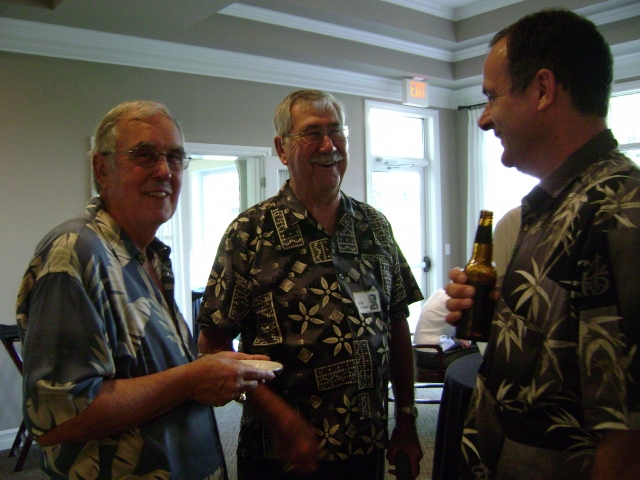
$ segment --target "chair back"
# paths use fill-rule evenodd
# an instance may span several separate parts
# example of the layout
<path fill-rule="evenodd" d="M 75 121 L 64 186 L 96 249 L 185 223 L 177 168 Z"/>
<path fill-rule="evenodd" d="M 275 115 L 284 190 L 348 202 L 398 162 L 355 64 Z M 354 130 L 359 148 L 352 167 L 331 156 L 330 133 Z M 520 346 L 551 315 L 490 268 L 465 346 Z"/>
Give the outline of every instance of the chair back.
<path fill-rule="evenodd" d="M 7 456 L 12 457 L 16 457 L 17 459 L 13 472 L 19 472 L 23 467 L 30 449 L 33 439 L 26 427 L 24 420 L 20 424 L 17 434 Z M 0 324 L 0 339 L 13 362 L 22 376 L 23 372 L 23 361 L 21 355 L 16 347 L 17 343 L 20 342 L 19 330 L 17 325 L 10 325 Z"/>
<path fill-rule="evenodd" d="M 437 344 L 413 344 L 414 351 L 417 349 L 424 349 L 433 350 L 436 354 L 436 368 L 428 369 L 415 364 L 415 381 L 418 383 L 444 383 L 445 371 L 443 364 L 443 351 L 441 345 Z"/>
<path fill-rule="evenodd" d="M 17 325 L 10 325 L 0 324 L 0 338 L 4 346 L 13 362 L 22 376 L 23 370 L 23 361 L 21 356 L 16 347 L 16 343 L 20 342 L 19 331 Z"/>

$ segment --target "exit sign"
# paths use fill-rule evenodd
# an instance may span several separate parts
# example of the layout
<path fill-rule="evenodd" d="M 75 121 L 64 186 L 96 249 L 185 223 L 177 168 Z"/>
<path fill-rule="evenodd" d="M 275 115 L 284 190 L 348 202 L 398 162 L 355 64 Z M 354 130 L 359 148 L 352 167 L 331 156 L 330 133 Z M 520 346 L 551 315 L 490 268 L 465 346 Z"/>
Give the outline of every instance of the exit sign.
<path fill-rule="evenodd" d="M 403 83 L 403 104 L 422 107 L 429 107 L 428 98 L 428 83 L 423 81 L 412 79 L 405 79 Z"/>

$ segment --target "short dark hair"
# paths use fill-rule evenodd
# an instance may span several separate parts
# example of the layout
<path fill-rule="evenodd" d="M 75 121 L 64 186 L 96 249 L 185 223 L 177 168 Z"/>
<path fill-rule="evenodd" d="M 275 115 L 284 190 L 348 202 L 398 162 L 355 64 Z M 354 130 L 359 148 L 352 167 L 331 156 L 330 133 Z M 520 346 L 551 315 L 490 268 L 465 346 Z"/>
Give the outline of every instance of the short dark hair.
<path fill-rule="evenodd" d="M 560 9 L 547 9 L 524 17 L 496 34 L 489 45 L 493 47 L 497 42 L 506 37 L 507 47 L 508 70 L 511 80 L 511 94 L 518 94 L 524 91 L 540 69 L 548 69 L 553 72 L 557 80 L 570 95 L 573 105 L 581 114 L 603 117 L 607 115 L 613 77 L 613 61 L 609 45 L 593 23 L 587 19 L 568 10 Z"/>

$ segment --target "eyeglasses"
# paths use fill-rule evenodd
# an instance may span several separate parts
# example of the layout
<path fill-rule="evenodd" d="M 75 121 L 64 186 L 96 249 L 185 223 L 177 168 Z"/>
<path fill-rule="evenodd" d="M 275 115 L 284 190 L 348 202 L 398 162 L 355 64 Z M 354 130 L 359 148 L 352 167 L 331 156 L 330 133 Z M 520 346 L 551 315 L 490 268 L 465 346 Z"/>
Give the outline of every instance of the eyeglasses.
<path fill-rule="evenodd" d="M 315 128 L 303 131 L 296 134 L 286 134 L 281 137 L 299 137 L 302 142 L 306 144 L 312 145 L 321 143 L 325 135 L 325 134 L 335 143 L 344 142 L 349 134 L 349 127 L 345 125 L 341 125 L 339 126 L 330 128 L 325 131 Z"/>
<path fill-rule="evenodd" d="M 191 157 L 181 149 L 173 149 L 166 153 L 160 153 L 147 145 L 135 147 L 128 151 L 102 152 L 106 155 L 113 154 L 126 154 L 132 162 L 139 166 L 146 168 L 152 168 L 158 163 L 160 156 L 165 156 L 168 166 L 171 171 L 182 171 L 188 168 Z"/>

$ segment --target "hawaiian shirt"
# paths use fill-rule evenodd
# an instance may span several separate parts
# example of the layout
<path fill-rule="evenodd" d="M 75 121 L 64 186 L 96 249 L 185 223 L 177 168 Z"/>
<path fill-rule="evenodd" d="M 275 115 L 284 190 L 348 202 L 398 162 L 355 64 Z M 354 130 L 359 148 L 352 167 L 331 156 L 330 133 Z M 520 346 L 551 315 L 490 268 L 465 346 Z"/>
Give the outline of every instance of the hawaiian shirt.
<path fill-rule="evenodd" d="M 163 293 L 158 289 L 143 268 L 145 257 L 103 208 L 100 200 L 94 197 L 83 214 L 62 224 L 49 233 L 38 246 L 20 287 L 17 304 L 17 320 L 24 343 L 24 417 L 30 431 L 36 438 L 86 409 L 98 394 L 104 380 L 133 378 L 148 375 L 191 362 L 197 356 L 195 344 L 186 324 L 173 299 L 173 277 L 168 247 L 155 238 L 149 248 L 153 255 L 153 265 L 163 285 Z M 103 439 L 64 443 L 43 448 L 43 469 L 52 478 L 94 478 L 221 479 L 227 477 L 212 407 L 189 400 L 160 416 L 137 427 Z"/>
<path fill-rule="evenodd" d="M 198 320 L 201 325 L 222 330 L 233 338 L 240 334 L 243 352 L 265 354 L 285 367 L 269 386 L 315 426 L 326 460 L 337 460 L 385 448 L 388 442 L 385 402 L 389 377 L 389 347 L 388 338 L 390 322 L 406 320 L 409 304 L 423 298 L 405 259 L 394 239 L 389 223 L 380 212 L 343 194 L 335 234 L 330 236 L 306 210 L 286 182 L 277 195 L 240 214 L 230 225 L 222 239 L 208 282 Z M 273 458 L 273 439 L 245 403 L 237 456 L 248 458 Z"/>
<path fill-rule="evenodd" d="M 463 478 L 587 478 L 596 447 L 605 430 L 634 428 L 640 406 L 640 254 L 640 170 L 616 149 L 617 143 L 609 130 L 597 135 L 548 175 L 523 199 L 522 226 L 513 256 L 508 266 L 492 326 L 490 341 L 486 350 L 466 422 L 462 450 L 467 466 Z"/>

